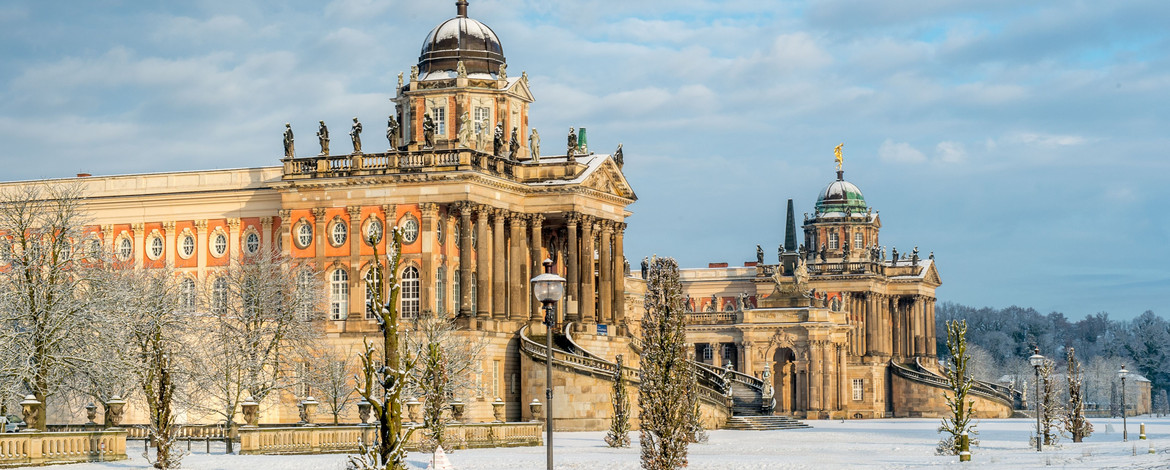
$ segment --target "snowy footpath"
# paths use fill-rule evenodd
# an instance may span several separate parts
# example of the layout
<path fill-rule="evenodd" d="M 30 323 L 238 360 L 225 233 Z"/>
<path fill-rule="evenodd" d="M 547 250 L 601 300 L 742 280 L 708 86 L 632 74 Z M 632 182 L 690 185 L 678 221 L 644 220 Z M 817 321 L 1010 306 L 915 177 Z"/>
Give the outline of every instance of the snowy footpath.
<path fill-rule="evenodd" d="M 980 446 L 973 448 L 973 462 L 960 465 L 956 457 L 935 455 L 938 419 L 896 419 L 840 421 L 808 421 L 813 429 L 776 431 L 711 431 L 709 443 L 690 445 L 690 468 L 706 470 L 880 468 L 993 468 L 1006 469 L 1037 468 L 1072 469 L 1170 469 L 1170 418 L 1137 417 L 1129 420 L 1129 442 L 1122 442 L 1121 419 L 1092 419 L 1096 432 L 1083 443 L 1075 444 L 1066 439 L 1038 454 L 1027 442 L 1035 427 L 1035 421 L 1026 419 L 978 420 Z M 633 470 L 640 468 L 637 432 L 630 433 L 634 444 L 626 449 L 610 449 L 603 443 L 604 432 L 567 432 L 554 435 L 556 469 Z M 193 470 L 234 469 L 279 470 L 345 470 L 346 455 L 248 456 L 224 455 L 222 444 L 208 455 L 200 442 L 183 461 L 183 468 Z M 544 469 L 545 447 L 458 450 L 447 455 L 456 469 Z M 49 468 L 66 470 L 148 469 L 142 455 L 142 441 L 131 441 L 129 461 L 54 466 Z M 411 468 L 426 469 L 430 454 L 411 453 L 408 458 Z M 1138 423 L 1146 422 L 1148 440 L 1138 440 Z M 1157 453 L 1148 454 L 1151 443 Z"/>

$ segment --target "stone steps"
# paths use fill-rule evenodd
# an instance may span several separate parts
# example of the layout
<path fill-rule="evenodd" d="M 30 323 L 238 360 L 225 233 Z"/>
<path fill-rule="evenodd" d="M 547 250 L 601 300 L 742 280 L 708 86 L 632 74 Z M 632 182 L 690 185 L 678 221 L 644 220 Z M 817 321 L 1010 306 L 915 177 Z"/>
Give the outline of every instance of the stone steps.
<path fill-rule="evenodd" d="M 812 427 L 802 422 L 786 416 L 777 416 L 773 415 L 763 416 L 744 416 L 736 415 L 729 418 L 724 429 L 735 430 L 749 430 L 753 431 L 774 430 L 804 429 Z"/>

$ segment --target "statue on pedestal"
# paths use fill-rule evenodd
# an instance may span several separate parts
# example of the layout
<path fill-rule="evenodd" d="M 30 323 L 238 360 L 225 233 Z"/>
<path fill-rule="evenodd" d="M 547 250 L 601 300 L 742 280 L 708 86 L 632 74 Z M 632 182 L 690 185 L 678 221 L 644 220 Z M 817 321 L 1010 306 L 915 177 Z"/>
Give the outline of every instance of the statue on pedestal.
<path fill-rule="evenodd" d="M 502 155 L 504 144 L 503 145 L 504 132 L 502 122 L 503 121 L 499 121 L 494 129 L 493 142 L 493 154 L 498 157 Z"/>
<path fill-rule="evenodd" d="M 329 133 L 326 125 L 323 121 L 319 121 L 319 129 L 316 135 L 319 139 L 321 150 L 320 154 L 325 156 L 329 155 Z"/>
<path fill-rule="evenodd" d="M 417 82 L 419 78 L 419 69 L 417 65 L 412 65 L 410 71 L 410 82 L 413 83 Z"/>
<path fill-rule="evenodd" d="M 572 161 L 574 157 L 575 152 L 578 146 L 578 140 L 577 135 L 574 128 L 570 126 L 570 130 L 567 139 L 567 156 L 570 161 Z"/>
<path fill-rule="evenodd" d="M 764 254 L 762 249 L 760 245 L 758 243 L 757 246 L 757 253 L 756 251 L 757 263 L 758 265 L 762 265 L 764 262 Z"/>
<path fill-rule="evenodd" d="M 476 149 L 482 152 L 486 152 L 487 133 L 488 134 L 490 127 L 488 119 L 486 117 L 481 120 L 479 129 L 476 133 Z"/>
<path fill-rule="evenodd" d="M 399 90 L 403 89 L 404 84 L 403 73 L 399 72 L 397 76 L 397 85 Z"/>
<path fill-rule="evenodd" d="M 360 134 L 363 128 L 357 117 L 354 117 L 350 133 L 353 149 L 353 153 L 357 154 L 361 154 L 361 141 Z"/>
<path fill-rule="evenodd" d="M 499 80 L 503 80 L 505 81 L 507 80 L 507 76 L 506 69 L 507 65 L 505 64 L 501 64 L 499 68 L 499 70 L 498 74 Z"/>
<path fill-rule="evenodd" d="M 520 144 L 518 136 L 518 128 L 513 126 L 510 136 L 509 149 L 509 153 L 510 157 L 514 160 L 518 160 L 518 151 L 520 147 Z"/>
<path fill-rule="evenodd" d="M 294 138 L 290 123 L 286 123 L 286 128 L 283 135 L 284 155 L 288 158 L 294 158 Z"/>
<path fill-rule="evenodd" d="M 434 141 L 436 126 L 429 113 L 424 114 L 423 125 L 424 145 L 428 148 L 434 147 Z"/>
<path fill-rule="evenodd" d="M 462 60 L 457 62 L 456 72 L 457 74 L 457 78 L 467 78 L 468 74 L 465 66 Z"/>
<path fill-rule="evenodd" d="M 615 162 L 620 166 L 624 166 L 623 144 L 619 142 L 619 145 L 615 151 L 613 157 Z"/>
<path fill-rule="evenodd" d="M 640 270 L 643 281 L 648 279 L 648 273 L 649 265 L 648 258 L 644 257 L 641 263 Z"/>
<path fill-rule="evenodd" d="M 459 146 L 463 148 L 470 148 L 472 141 L 472 137 L 473 131 L 470 119 L 469 113 L 465 112 L 460 116 L 458 132 L 458 136 Z"/>

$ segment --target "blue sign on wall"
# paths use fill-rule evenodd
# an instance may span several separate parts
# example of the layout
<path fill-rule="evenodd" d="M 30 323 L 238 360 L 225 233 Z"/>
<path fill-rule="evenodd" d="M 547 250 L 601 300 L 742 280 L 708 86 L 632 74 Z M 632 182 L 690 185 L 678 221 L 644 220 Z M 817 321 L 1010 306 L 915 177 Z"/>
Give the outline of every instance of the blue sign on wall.
<path fill-rule="evenodd" d="M 597 324 L 597 335 L 600 336 L 607 336 L 608 327 L 604 324 Z"/>

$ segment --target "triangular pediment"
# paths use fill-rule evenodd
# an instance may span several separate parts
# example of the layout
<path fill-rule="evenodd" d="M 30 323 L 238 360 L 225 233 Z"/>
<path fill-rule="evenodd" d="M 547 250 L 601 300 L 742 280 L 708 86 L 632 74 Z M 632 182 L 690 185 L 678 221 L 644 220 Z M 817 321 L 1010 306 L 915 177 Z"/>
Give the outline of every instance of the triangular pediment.
<path fill-rule="evenodd" d="M 611 157 L 605 155 L 605 161 L 581 183 L 584 186 L 602 192 L 629 199 L 637 199 L 631 187 L 621 171 Z"/>
<path fill-rule="evenodd" d="M 530 103 L 534 101 L 534 98 L 529 87 L 527 79 L 521 78 L 516 80 L 511 84 L 509 86 L 506 91 L 511 95 L 526 102 Z"/>
<path fill-rule="evenodd" d="M 937 286 L 941 285 L 941 279 L 933 261 L 927 268 L 926 272 L 924 273 L 923 280 L 926 283 L 937 287 Z"/>

